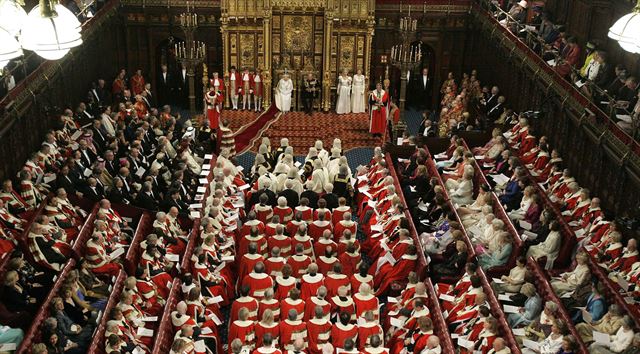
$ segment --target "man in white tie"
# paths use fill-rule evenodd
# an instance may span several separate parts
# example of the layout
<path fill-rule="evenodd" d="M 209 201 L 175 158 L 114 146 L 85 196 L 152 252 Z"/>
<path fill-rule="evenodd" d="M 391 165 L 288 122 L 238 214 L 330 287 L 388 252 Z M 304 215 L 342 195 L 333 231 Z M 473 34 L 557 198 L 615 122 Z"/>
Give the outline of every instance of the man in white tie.
<path fill-rule="evenodd" d="M 431 99 L 432 101 L 431 92 L 431 88 L 432 84 L 431 79 L 429 75 L 429 69 L 425 67 L 422 70 L 421 75 L 417 78 L 418 84 L 416 88 L 416 100 L 415 105 L 420 108 L 425 109 L 429 109 L 431 106 Z"/>

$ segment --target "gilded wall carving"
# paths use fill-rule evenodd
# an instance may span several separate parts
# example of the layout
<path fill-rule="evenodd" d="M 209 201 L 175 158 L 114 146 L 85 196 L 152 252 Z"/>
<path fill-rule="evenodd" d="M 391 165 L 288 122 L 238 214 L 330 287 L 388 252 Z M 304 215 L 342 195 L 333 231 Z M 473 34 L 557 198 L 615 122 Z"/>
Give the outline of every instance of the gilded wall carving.
<path fill-rule="evenodd" d="M 287 51 L 298 52 L 305 52 L 311 50 L 313 32 L 312 21 L 312 16 L 285 16 L 283 29 L 284 37 L 284 49 Z"/>
<path fill-rule="evenodd" d="M 254 62 L 256 56 L 254 52 L 254 40 L 255 36 L 251 33 L 244 33 L 240 35 L 240 56 L 241 60 L 240 65 L 242 67 L 255 67 L 255 60 Z"/>
<path fill-rule="evenodd" d="M 338 64 L 340 70 L 345 69 L 352 71 L 354 55 L 354 36 L 340 36 L 340 47 L 339 66 Z"/>

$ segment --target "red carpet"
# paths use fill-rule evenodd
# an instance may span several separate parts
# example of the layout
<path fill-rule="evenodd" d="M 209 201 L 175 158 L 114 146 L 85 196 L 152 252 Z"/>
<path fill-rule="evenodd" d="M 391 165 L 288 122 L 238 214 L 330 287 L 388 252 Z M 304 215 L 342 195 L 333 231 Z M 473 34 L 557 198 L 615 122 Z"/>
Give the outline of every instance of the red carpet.
<path fill-rule="evenodd" d="M 251 148 L 254 145 L 255 141 L 260 139 L 262 135 L 277 119 L 280 114 L 279 110 L 273 104 L 269 109 L 261 114 L 256 118 L 256 113 L 248 111 L 241 112 L 237 111 L 223 111 L 223 118 L 229 119 L 232 128 L 235 132 L 234 134 L 237 154 L 240 154 Z M 249 123 L 243 125 L 235 130 L 239 123 L 242 123 L 246 118 L 255 119 Z"/>
<path fill-rule="evenodd" d="M 270 138 L 272 146 L 276 147 L 280 145 L 280 139 L 285 137 L 289 139 L 290 145 L 294 147 L 294 154 L 299 155 L 306 155 L 309 147 L 313 146 L 316 140 L 323 140 L 325 149 L 330 150 L 334 138 L 341 138 L 343 150 L 359 147 L 372 147 L 381 145 L 381 138 L 374 138 L 369 132 L 369 118 L 368 113 L 338 115 L 334 113 L 315 113 L 311 117 L 302 112 L 289 112 L 278 119 L 263 135 Z"/>
<path fill-rule="evenodd" d="M 326 149 L 330 149 L 334 138 L 341 138 L 344 151 L 358 147 L 368 147 L 379 146 L 382 142 L 381 138 L 374 138 L 369 132 L 369 118 L 368 113 L 338 115 L 334 113 L 314 113 L 312 117 L 300 112 L 290 112 L 282 116 L 274 105 L 268 110 L 261 114 L 250 111 L 239 111 L 223 110 L 222 117 L 229 120 L 231 128 L 235 133 L 236 152 L 240 154 L 249 150 L 257 152 L 260 141 L 263 136 L 269 137 L 273 148 L 279 147 L 281 138 L 288 138 L 291 146 L 293 146 L 296 155 L 306 155 L 309 147 L 313 146 L 316 140 L 322 140 Z"/>

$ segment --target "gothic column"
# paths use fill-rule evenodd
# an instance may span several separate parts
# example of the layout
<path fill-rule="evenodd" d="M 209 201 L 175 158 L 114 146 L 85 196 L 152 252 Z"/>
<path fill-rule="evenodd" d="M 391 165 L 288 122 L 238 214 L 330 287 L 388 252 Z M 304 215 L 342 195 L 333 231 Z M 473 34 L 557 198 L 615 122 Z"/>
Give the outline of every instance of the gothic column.
<path fill-rule="evenodd" d="M 331 57 L 332 53 L 331 42 L 333 31 L 333 11 L 327 11 L 325 14 L 324 29 L 323 52 L 323 63 L 322 92 L 323 102 L 322 107 L 326 113 L 331 109 L 331 84 L 333 80 L 331 76 Z"/>
<path fill-rule="evenodd" d="M 223 48 L 223 63 L 221 72 L 219 73 L 219 77 L 225 79 L 225 108 L 228 108 L 230 103 L 230 99 L 228 82 L 228 78 L 225 76 L 230 63 L 230 44 L 228 28 L 228 18 L 224 16 L 221 19 L 221 29 Z"/>
<path fill-rule="evenodd" d="M 271 65 L 272 59 L 272 25 L 271 20 L 272 14 L 270 9 L 266 9 L 263 19 L 263 42 L 264 50 L 263 87 L 263 107 L 266 111 L 271 104 L 272 90 L 272 69 Z"/>

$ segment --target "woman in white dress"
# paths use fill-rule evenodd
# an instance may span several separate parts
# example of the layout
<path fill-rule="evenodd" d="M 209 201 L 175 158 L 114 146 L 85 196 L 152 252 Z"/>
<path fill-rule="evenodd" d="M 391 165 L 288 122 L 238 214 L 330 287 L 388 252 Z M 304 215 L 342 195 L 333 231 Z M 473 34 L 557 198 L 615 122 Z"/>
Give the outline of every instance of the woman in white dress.
<path fill-rule="evenodd" d="M 354 113 L 361 113 L 365 112 L 365 82 L 366 78 L 362 73 L 362 69 L 358 69 L 356 74 L 353 77 L 352 91 L 351 95 L 352 111 Z"/>
<path fill-rule="evenodd" d="M 338 79 L 338 85 L 337 89 L 338 97 L 336 108 L 336 114 L 346 114 L 351 112 L 351 92 L 352 78 L 348 74 L 348 70 L 344 69 Z"/>
<path fill-rule="evenodd" d="M 276 105 L 278 109 L 284 113 L 289 112 L 291 108 L 292 95 L 293 87 L 293 83 L 291 79 L 289 74 L 284 74 L 278 83 L 276 97 Z"/>

